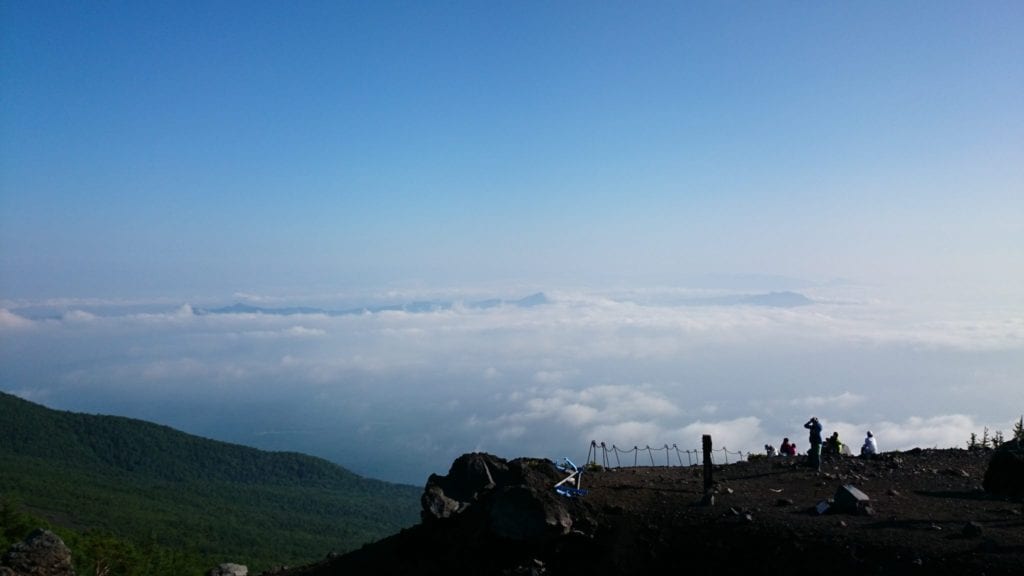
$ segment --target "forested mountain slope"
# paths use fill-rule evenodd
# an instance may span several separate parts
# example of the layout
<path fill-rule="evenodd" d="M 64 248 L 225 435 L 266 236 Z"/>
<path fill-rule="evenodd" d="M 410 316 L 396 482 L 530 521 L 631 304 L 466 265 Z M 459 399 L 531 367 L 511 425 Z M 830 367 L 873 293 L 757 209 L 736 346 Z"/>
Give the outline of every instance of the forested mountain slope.
<path fill-rule="evenodd" d="M 256 569 L 317 559 L 331 552 L 343 552 L 388 535 L 418 521 L 420 488 L 366 479 L 328 461 L 296 453 L 269 452 L 193 436 L 168 427 L 134 419 L 56 411 L 0 391 L 0 492 L 6 507 L 40 516 L 54 525 L 84 533 L 101 533 L 136 547 L 171 550 L 189 555 L 198 563 L 240 562 Z"/>

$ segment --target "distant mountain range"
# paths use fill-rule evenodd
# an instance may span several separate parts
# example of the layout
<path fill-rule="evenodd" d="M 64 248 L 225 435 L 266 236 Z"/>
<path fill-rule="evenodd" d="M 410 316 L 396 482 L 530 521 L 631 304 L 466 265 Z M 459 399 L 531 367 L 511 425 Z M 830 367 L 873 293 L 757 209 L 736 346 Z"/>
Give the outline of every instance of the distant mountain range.
<path fill-rule="evenodd" d="M 280 563 L 310 562 L 333 552 L 344 552 L 394 533 L 418 521 L 420 488 L 364 478 L 325 460 L 296 453 L 270 452 L 202 438 L 142 420 L 56 411 L 0 391 L 0 494 L 5 502 L 16 502 L 52 523 L 77 530 L 102 531 L 142 548 L 155 547 L 190 553 L 206 562 L 207 568 L 229 559 L 264 570 Z"/>
<path fill-rule="evenodd" d="M 237 302 L 231 305 L 216 307 L 192 307 L 191 312 L 196 315 L 258 314 L 276 316 L 308 315 L 345 316 L 388 312 L 427 313 L 458 309 L 480 310 L 507 307 L 526 309 L 544 306 L 555 302 L 542 291 L 517 299 L 494 298 L 469 301 L 440 299 L 360 306 L 340 309 L 306 306 L 266 307 Z M 798 292 L 784 290 L 771 292 L 739 291 L 717 296 L 674 297 L 669 300 L 655 301 L 653 305 L 686 306 L 756 306 L 789 308 L 814 304 L 814 300 Z M 65 311 L 43 306 L 28 306 L 9 310 L 14 315 L 33 320 L 58 320 L 64 317 Z M 83 306 L 76 309 L 100 316 L 115 316 L 140 310 Z M 144 308 L 145 312 L 166 311 L 166 308 Z"/>
<path fill-rule="evenodd" d="M 415 313 L 433 312 L 452 309 L 457 305 L 469 309 L 484 309 L 505 306 L 528 308 L 548 304 L 550 301 L 544 293 L 539 292 L 516 300 L 490 299 L 467 302 L 458 302 L 441 300 L 419 301 L 408 303 L 372 306 L 335 310 L 311 307 L 291 307 L 273 308 L 261 307 L 238 303 L 225 307 L 195 310 L 196 315 L 213 314 L 256 314 L 279 315 L 317 314 L 332 316 L 339 316 L 396 311 Z"/>
<path fill-rule="evenodd" d="M 466 302 L 459 302 L 444 300 L 415 301 L 407 303 L 360 307 L 337 310 L 313 307 L 262 307 L 239 303 L 217 308 L 199 308 L 194 311 L 196 315 L 230 314 L 259 314 L 283 316 L 309 314 L 339 316 L 396 311 L 411 313 L 424 313 L 450 310 L 457 306 L 468 309 L 486 309 L 504 306 L 523 308 L 531 308 L 553 303 L 542 291 L 517 300 L 489 299 Z M 767 293 L 730 295 L 685 299 L 678 303 L 689 306 L 759 306 L 788 308 L 814 304 L 813 300 L 802 294 L 791 291 L 780 291 Z"/>
<path fill-rule="evenodd" d="M 800 293 L 788 291 L 761 294 L 745 295 L 734 295 L 691 299 L 682 302 L 687 305 L 698 306 L 732 306 L 743 305 L 788 308 L 814 304 L 813 300 Z"/>

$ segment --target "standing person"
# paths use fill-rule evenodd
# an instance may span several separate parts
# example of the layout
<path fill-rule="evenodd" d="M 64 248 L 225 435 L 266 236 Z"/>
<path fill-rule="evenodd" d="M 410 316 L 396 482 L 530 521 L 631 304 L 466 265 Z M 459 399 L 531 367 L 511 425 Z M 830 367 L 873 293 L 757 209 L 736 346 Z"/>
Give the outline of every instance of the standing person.
<path fill-rule="evenodd" d="M 861 456 L 868 457 L 878 454 L 878 450 L 876 441 L 871 430 L 867 431 L 865 440 L 861 448 Z"/>
<path fill-rule="evenodd" d="M 811 446 L 808 453 L 810 458 L 809 464 L 820 472 L 821 468 L 821 454 L 822 440 L 821 433 L 823 428 L 817 417 L 813 417 L 803 426 L 809 430 L 809 441 Z"/>

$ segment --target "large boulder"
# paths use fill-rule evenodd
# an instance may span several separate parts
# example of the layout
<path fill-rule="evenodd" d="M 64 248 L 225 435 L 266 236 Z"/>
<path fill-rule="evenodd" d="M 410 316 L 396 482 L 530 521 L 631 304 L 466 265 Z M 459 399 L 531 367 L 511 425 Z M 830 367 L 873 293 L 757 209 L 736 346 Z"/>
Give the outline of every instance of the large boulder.
<path fill-rule="evenodd" d="M 496 494 L 490 510 L 489 521 L 491 532 L 501 538 L 513 540 L 539 540 L 563 535 L 569 533 L 572 527 L 572 520 L 566 508 L 555 493 L 540 492 L 527 486 L 519 485 L 503 489 Z"/>
<path fill-rule="evenodd" d="M 464 510 L 468 503 L 458 501 L 446 495 L 442 487 L 428 484 L 421 496 L 421 507 L 422 505 L 421 517 L 425 522 L 435 519 L 448 518 Z"/>
<path fill-rule="evenodd" d="M 555 492 L 554 486 L 563 476 L 550 461 L 534 459 L 517 459 L 510 462 L 487 453 L 472 453 L 461 456 L 454 461 L 447 476 L 431 475 L 421 498 L 423 521 L 429 522 L 456 517 L 467 523 L 474 523 L 474 529 L 502 539 L 517 540 L 535 540 L 567 534 L 571 531 L 572 521 L 563 497 Z"/>
<path fill-rule="evenodd" d="M 983 486 L 986 491 L 998 495 L 1012 497 L 1024 497 L 1024 443 L 1020 439 L 1002 443 L 994 452 L 991 458 L 983 480 Z"/>
<path fill-rule="evenodd" d="M 471 504 L 477 501 L 482 493 L 494 489 L 499 481 L 507 485 L 508 465 L 505 460 L 486 453 L 469 453 L 461 456 L 455 460 L 446 476 L 431 474 L 421 497 L 422 515 L 424 521 L 449 517 L 464 510 Z"/>
<path fill-rule="evenodd" d="M 71 552 L 59 536 L 48 530 L 39 528 L 32 532 L 21 542 L 14 544 L 0 560 L 0 564 L 7 570 L 0 569 L 0 572 L 17 576 L 74 576 L 75 574 L 71 558 Z"/>

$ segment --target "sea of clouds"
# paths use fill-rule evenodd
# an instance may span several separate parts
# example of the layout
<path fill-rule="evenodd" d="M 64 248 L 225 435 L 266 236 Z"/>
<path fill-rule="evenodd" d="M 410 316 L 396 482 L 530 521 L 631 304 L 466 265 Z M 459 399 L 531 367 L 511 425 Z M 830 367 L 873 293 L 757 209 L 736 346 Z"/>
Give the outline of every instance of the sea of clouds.
<path fill-rule="evenodd" d="M 54 408 L 143 418 L 206 436 L 270 449 L 302 451 L 331 459 L 363 475 L 421 485 L 431 472 L 444 473 L 455 457 L 471 451 L 583 461 L 593 440 L 624 449 L 672 446 L 684 451 L 699 448 L 702 434 L 712 434 L 715 446 L 733 452 L 757 452 L 787 436 L 807 448 L 804 422 L 813 414 L 856 450 L 869 428 L 883 450 L 964 446 L 971 433 L 1008 431 L 1024 410 L 1024 315 L 1019 308 L 899 303 L 860 291 L 819 289 L 808 293 L 814 304 L 787 308 L 747 305 L 702 305 L 694 293 L 669 290 L 547 291 L 547 303 L 535 306 L 453 306 L 426 312 L 383 311 L 341 315 L 248 313 L 212 314 L 182 302 L 5 301 L 0 309 L 0 389 Z M 235 298 L 269 307 L 287 302 L 246 294 Z M 374 295 L 376 302 L 412 300 L 413 294 Z M 636 455 L 619 456 L 625 465 Z"/>

